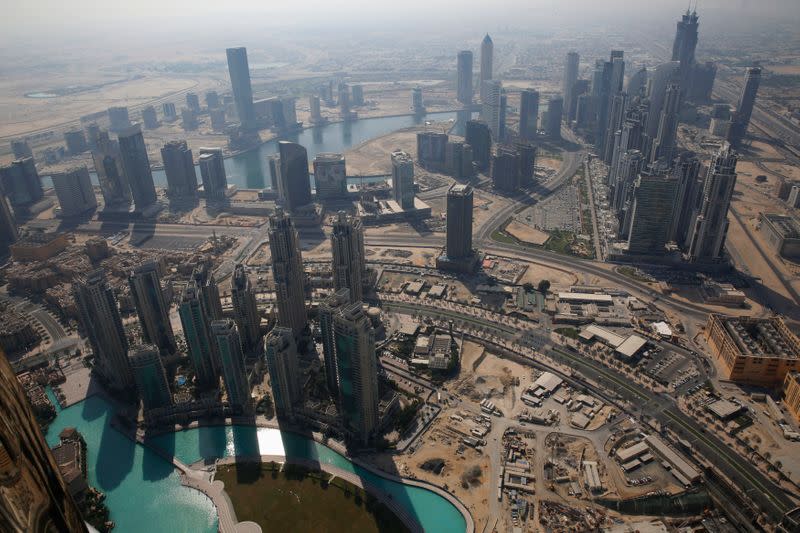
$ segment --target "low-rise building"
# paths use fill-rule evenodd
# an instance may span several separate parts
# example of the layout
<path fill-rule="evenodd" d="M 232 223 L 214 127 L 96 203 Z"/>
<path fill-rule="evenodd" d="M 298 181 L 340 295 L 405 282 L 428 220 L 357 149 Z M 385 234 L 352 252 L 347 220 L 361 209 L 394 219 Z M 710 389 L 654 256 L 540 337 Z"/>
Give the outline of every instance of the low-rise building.
<path fill-rule="evenodd" d="M 43 261 L 51 258 L 65 250 L 68 245 L 67 235 L 63 233 L 49 232 L 29 232 L 12 245 L 10 247 L 11 254 L 14 261 L 26 262 Z"/>
<path fill-rule="evenodd" d="M 788 329 L 783 320 L 778 317 L 763 319 L 747 317 L 731 317 L 710 313 L 706 328 L 706 336 L 713 353 L 720 361 L 724 368 L 723 376 L 735 382 L 767 387 L 774 387 L 782 384 L 788 372 L 800 370 L 800 340 Z"/>
<path fill-rule="evenodd" d="M 799 425 L 800 423 L 800 372 L 795 371 L 787 373 L 784 383 L 783 391 L 784 397 L 783 402 L 786 409 L 792 416 Z"/>
<path fill-rule="evenodd" d="M 761 213 L 759 230 L 765 237 L 770 246 L 782 256 L 792 258 L 800 257 L 800 222 L 789 216 L 777 214 L 767 214 Z"/>

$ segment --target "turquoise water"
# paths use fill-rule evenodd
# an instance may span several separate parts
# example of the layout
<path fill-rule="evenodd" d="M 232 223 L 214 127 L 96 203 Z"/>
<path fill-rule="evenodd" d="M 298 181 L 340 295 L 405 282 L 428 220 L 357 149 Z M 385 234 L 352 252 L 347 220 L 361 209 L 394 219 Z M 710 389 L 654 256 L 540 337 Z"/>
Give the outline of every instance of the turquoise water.
<path fill-rule="evenodd" d="M 58 434 L 66 427 L 76 427 L 82 434 L 87 444 L 87 462 L 89 483 L 106 494 L 106 503 L 110 510 L 110 519 L 117 523 L 114 532 L 121 533 L 146 531 L 150 533 L 213 533 L 217 531 L 217 512 L 211 500 L 201 493 L 181 485 L 179 474 L 170 463 L 151 451 L 133 442 L 110 426 L 112 406 L 99 396 L 92 396 L 85 401 L 60 411 L 55 421 L 50 425 L 46 437 L 48 444 L 52 446 L 59 442 Z"/>
<path fill-rule="evenodd" d="M 392 499 L 411 511 L 426 532 L 449 533 L 463 533 L 466 526 L 463 516 L 451 503 L 432 492 L 421 488 L 408 486 L 385 479 L 355 465 L 338 453 L 312 440 L 296 434 L 273 429 L 248 426 L 235 426 L 231 427 L 215 426 L 187 430 L 155 437 L 149 443 L 172 454 L 184 463 L 189 464 L 204 459 L 237 455 L 249 456 L 258 455 L 282 455 L 313 460 L 323 464 L 329 464 L 355 474 L 364 480 L 390 494 Z"/>
<path fill-rule="evenodd" d="M 209 533 L 217 531 L 217 514 L 212 502 L 199 492 L 181 486 L 179 475 L 172 465 L 157 454 L 133 442 L 111 427 L 112 405 L 99 396 L 92 396 L 85 401 L 58 412 L 57 419 L 50 425 L 46 438 L 51 446 L 58 443 L 58 435 L 64 427 L 76 427 L 83 435 L 88 447 L 87 459 L 90 484 L 106 493 L 110 516 L 116 523 L 116 533 L 145 531 L 149 533 Z M 187 464 L 202 460 L 237 455 L 283 455 L 313 460 L 351 472 L 388 493 L 397 503 L 410 510 L 426 531 L 440 533 L 462 533 L 465 529 L 465 521 L 457 509 L 446 500 L 431 491 L 392 482 L 354 465 L 341 455 L 314 441 L 295 434 L 272 429 L 247 426 L 194 428 L 156 437 L 149 442 Z"/>

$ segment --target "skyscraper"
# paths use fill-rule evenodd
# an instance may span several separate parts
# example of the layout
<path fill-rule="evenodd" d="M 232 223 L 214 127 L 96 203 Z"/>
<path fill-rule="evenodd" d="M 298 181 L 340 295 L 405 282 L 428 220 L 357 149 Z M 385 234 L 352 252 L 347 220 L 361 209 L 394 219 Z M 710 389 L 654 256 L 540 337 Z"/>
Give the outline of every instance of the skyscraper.
<path fill-rule="evenodd" d="M 418 86 L 412 89 L 412 97 L 411 108 L 415 114 L 423 114 L 425 111 L 422 88 Z"/>
<path fill-rule="evenodd" d="M 205 93 L 205 99 L 206 105 L 209 110 L 220 107 L 220 99 L 217 91 L 212 90 Z"/>
<path fill-rule="evenodd" d="M 272 263 L 272 269 L 276 293 L 278 312 L 277 321 L 278 325 L 290 328 L 297 337 L 301 334 L 306 325 L 307 318 L 305 306 L 305 289 L 303 264 L 298 235 L 290 217 L 279 209 L 269 219 L 269 239 Z"/>
<path fill-rule="evenodd" d="M 221 148 L 200 148 L 200 154 L 198 159 L 206 202 L 213 203 L 218 203 L 224 201 L 226 197 L 227 185 L 227 177 L 224 165 L 223 153 Z"/>
<path fill-rule="evenodd" d="M 121 161 L 123 170 L 131 191 L 136 210 L 141 211 L 158 201 L 151 170 L 145 142 L 139 126 L 135 125 L 120 132 L 118 137 Z"/>
<path fill-rule="evenodd" d="M 439 170 L 443 169 L 445 159 L 446 145 L 448 141 L 448 134 L 443 132 L 429 131 L 424 131 L 416 134 L 417 146 L 417 161 L 422 167 L 434 170 Z"/>
<path fill-rule="evenodd" d="M 739 148 L 747 132 L 754 107 L 761 77 L 761 67 L 752 67 L 747 70 L 744 84 L 732 122 L 729 134 L 729 141 L 733 148 Z"/>
<path fill-rule="evenodd" d="M 514 146 L 515 150 L 519 153 L 519 175 L 521 185 L 531 184 L 535 176 L 535 164 L 537 148 L 533 144 L 526 142 L 517 142 Z"/>
<path fill-rule="evenodd" d="M 563 81 L 562 86 L 562 94 L 569 114 L 570 107 L 574 97 L 573 88 L 578 78 L 579 63 L 580 59 L 579 54 L 574 51 L 569 51 L 566 56 Z"/>
<path fill-rule="evenodd" d="M 187 106 L 193 113 L 198 114 L 201 112 L 201 108 L 199 96 L 193 92 L 186 92 L 185 97 Z"/>
<path fill-rule="evenodd" d="M 468 144 L 472 147 L 473 159 L 479 169 L 484 170 L 488 169 L 490 165 L 492 140 L 491 131 L 485 122 L 473 120 L 469 120 L 466 124 L 465 139 Z"/>
<path fill-rule="evenodd" d="M 256 118 L 254 108 L 247 52 L 246 47 L 238 47 L 226 49 L 228 67 L 234 99 L 241 126 L 245 129 L 250 129 L 255 126 Z"/>
<path fill-rule="evenodd" d="M 689 82 L 693 66 L 695 62 L 695 52 L 698 40 L 698 16 L 695 10 L 690 12 L 688 8 L 686 12 L 677 23 L 675 38 L 673 44 L 672 57 L 672 61 L 678 61 L 680 65 L 680 79 L 683 87 L 689 87 Z"/>
<path fill-rule="evenodd" d="M 548 102 L 548 108 L 546 116 L 545 130 L 545 134 L 552 139 L 561 139 L 561 124 L 563 109 L 563 98 L 559 95 L 553 95 Z"/>
<path fill-rule="evenodd" d="M 69 130 L 64 133 L 64 138 L 67 149 L 70 155 L 78 155 L 88 150 L 88 146 L 85 135 L 83 130 L 79 128 L 75 128 Z"/>
<path fill-rule="evenodd" d="M 144 124 L 145 129 L 155 129 L 159 127 L 159 123 L 155 107 L 151 105 L 149 105 L 142 110 L 141 115 L 143 126 Z"/>
<path fill-rule="evenodd" d="M 96 136 L 91 138 L 94 145 L 92 156 L 104 202 L 105 209 L 116 207 L 128 207 L 132 201 L 130 188 L 128 184 L 123 166 L 118 142 L 110 139 L 108 131 L 98 131 Z"/>
<path fill-rule="evenodd" d="M 299 144 L 287 141 L 279 141 L 280 165 L 279 177 L 283 184 L 280 188 L 283 192 L 283 199 L 288 210 L 292 212 L 312 202 L 307 152 L 305 148 Z"/>
<path fill-rule="evenodd" d="M 693 152 L 684 152 L 675 162 L 673 172 L 677 180 L 677 187 L 673 217 L 668 239 L 683 247 L 687 238 L 688 233 L 693 222 L 693 216 L 699 208 L 699 200 L 702 189 L 702 182 L 699 178 L 701 163 Z"/>
<path fill-rule="evenodd" d="M 132 123 L 130 121 L 128 108 L 123 106 L 115 106 L 107 108 L 107 114 L 109 119 L 110 125 L 109 129 L 113 132 L 121 132 L 131 127 Z"/>
<path fill-rule="evenodd" d="M 27 207 L 43 198 L 44 192 L 41 183 L 33 158 L 27 157 L 28 158 L 18 159 L 7 165 L 0 168 L 0 186 L 12 207 Z"/>
<path fill-rule="evenodd" d="M 244 265 L 238 262 L 234 269 L 231 285 L 231 291 L 234 319 L 241 337 L 244 350 L 249 353 L 257 350 L 260 337 L 260 326 L 261 318 L 258 312 L 255 290 L 252 285 Z"/>
<path fill-rule="evenodd" d="M 539 109 L 539 92 L 533 88 L 525 89 L 521 92 L 520 105 L 519 132 L 520 137 L 525 140 L 534 140 L 536 137 Z"/>
<path fill-rule="evenodd" d="M 310 115 L 310 119 L 312 123 L 322 122 L 321 106 L 320 97 L 317 95 L 312 95 L 309 97 Z"/>
<path fill-rule="evenodd" d="M 190 360 L 195 371 L 196 383 L 199 388 L 215 388 L 218 384 L 218 373 L 215 360 L 213 340 L 211 333 L 211 322 L 205 312 L 200 291 L 195 280 L 191 278 L 183 292 L 179 306 L 179 314 Z"/>
<path fill-rule="evenodd" d="M 472 255 L 473 190 L 471 186 L 463 184 L 455 184 L 450 187 L 447 197 L 446 254 L 449 259 L 461 259 Z"/>
<path fill-rule="evenodd" d="M 489 127 L 492 133 L 493 138 L 498 139 L 502 139 L 501 134 L 502 125 L 501 106 L 502 84 L 500 80 L 488 80 L 482 82 L 481 91 L 483 95 L 482 99 L 480 117 Z"/>
<path fill-rule="evenodd" d="M 374 332 L 371 322 L 362 309 L 362 303 L 358 301 L 344 306 L 337 311 L 333 321 L 338 375 L 339 407 L 345 430 L 353 440 L 363 445 L 367 445 L 378 425 L 378 405 L 379 395 Z"/>
<path fill-rule="evenodd" d="M 457 56 L 457 100 L 464 105 L 471 105 L 473 94 L 473 55 L 471 51 L 465 50 L 459 52 Z"/>
<path fill-rule="evenodd" d="M 518 190 L 520 183 L 520 168 L 521 164 L 519 152 L 512 147 L 504 145 L 499 145 L 492 159 L 492 169 L 491 169 L 493 184 L 496 189 L 506 192 L 512 193 Z"/>
<path fill-rule="evenodd" d="M 51 177 L 59 204 L 61 217 L 72 217 L 84 214 L 97 208 L 97 202 L 87 166 L 71 168 L 63 172 L 52 173 Z"/>
<path fill-rule="evenodd" d="M 679 62 L 675 61 L 659 65 L 655 68 L 650 77 L 648 95 L 649 105 L 645 130 L 646 135 L 649 137 L 651 143 L 657 137 L 661 114 L 666 98 L 666 91 L 668 86 L 673 83 L 679 82 L 680 79 Z"/>
<path fill-rule="evenodd" d="M 332 295 L 325 299 L 319 306 L 319 318 L 322 341 L 325 371 L 326 381 L 329 392 L 335 397 L 338 403 L 339 386 L 338 383 L 338 368 L 336 358 L 336 348 L 333 321 L 335 315 L 340 308 L 350 303 L 350 291 L 346 288 L 338 290 Z"/>
<path fill-rule="evenodd" d="M 0 191 L 0 258 L 9 254 L 9 246 L 16 242 L 19 236 L 14 214 L 4 194 Z"/>
<path fill-rule="evenodd" d="M 363 293 L 363 279 L 366 268 L 363 227 L 359 218 L 347 216 L 346 212 L 339 211 L 336 222 L 334 223 L 331 235 L 332 261 L 332 271 L 335 290 L 346 288 L 350 290 L 350 301 L 361 301 Z"/>
<path fill-rule="evenodd" d="M 481 99 L 483 102 L 484 94 L 484 89 L 483 82 L 493 79 L 493 41 L 487 33 L 482 42 L 481 47 L 480 80 L 481 85 L 480 90 Z"/>
<path fill-rule="evenodd" d="M 677 182 L 674 176 L 669 175 L 665 169 L 656 169 L 651 171 L 639 173 L 633 193 L 632 216 L 628 238 L 628 254 L 659 255 L 664 254 L 671 223 Z"/>
<path fill-rule="evenodd" d="M 693 261 L 712 261 L 719 260 L 723 255 L 726 238 L 729 224 L 727 216 L 737 177 L 736 168 L 738 156 L 729 143 L 724 143 L 719 151 L 712 159 L 708 169 L 703 188 L 702 203 L 694 224 L 688 252 L 689 258 Z"/>
<path fill-rule="evenodd" d="M 148 262 L 134 269 L 129 279 L 129 286 L 142 330 L 143 337 L 146 343 L 156 345 L 162 352 L 173 353 L 175 349 L 175 343 L 173 331 L 169 318 L 169 304 L 164 295 L 161 285 L 157 262 Z"/>
<path fill-rule="evenodd" d="M 105 377 L 114 389 L 127 389 L 134 385 L 133 376 L 128 359 L 128 343 L 113 290 L 108 286 L 104 272 L 100 269 L 89 272 L 84 278 L 78 279 L 72 288 L 79 315 L 81 327 L 88 338 L 94 354 L 94 368 Z"/>
<path fill-rule="evenodd" d="M 297 346 L 291 329 L 277 326 L 265 337 L 265 347 L 266 361 L 269 373 L 272 392 L 276 413 L 279 418 L 293 418 L 296 405 L 301 398 L 300 376 L 299 372 Z"/>
<path fill-rule="evenodd" d="M 625 89 L 629 96 L 633 99 L 639 96 L 644 96 L 648 81 L 648 70 L 643 66 L 633 74 L 628 80 Z"/>
<path fill-rule="evenodd" d="M 87 528 L 76 505 L 67 488 L 23 390 L 4 354 L 0 351 L 0 488 L 0 530 L 7 532 L 32 532 L 39 533 L 61 531 L 73 533 L 88 533 Z"/>
<path fill-rule="evenodd" d="M 607 126 L 603 150 L 600 155 L 606 164 L 611 164 L 615 145 L 616 133 L 621 130 L 626 114 L 628 99 L 627 94 L 623 92 L 618 92 L 611 97 L 610 110 L 608 116 Z"/>
<path fill-rule="evenodd" d="M 158 347 L 150 344 L 132 346 L 130 352 L 130 363 L 139 395 L 146 415 L 148 411 L 159 408 L 166 407 L 172 404 L 172 396 L 163 363 L 159 353 Z"/>
<path fill-rule="evenodd" d="M 404 151 L 400 150 L 396 150 L 391 153 L 393 194 L 394 200 L 399 204 L 402 209 L 413 209 L 415 196 L 414 185 L 414 165 L 412 157 Z"/>
<path fill-rule="evenodd" d="M 202 262 L 193 269 L 192 278 L 196 283 L 203 306 L 203 311 L 209 322 L 223 319 L 223 311 L 218 287 L 213 272 L 210 268 L 208 263 Z"/>
<path fill-rule="evenodd" d="M 223 378 L 227 395 L 228 405 L 235 414 L 249 414 L 252 410 L 252 400 L 249 383 L 247 377 L 241 343 L 237 329 L 233 320 L 227 319 L 212 322 L 212 330 L 218 349 Z"/>
<path fill-rule="evenodd" d="M 10 145 L 14 159 L 18 159 L 33 158 L 33 153 L 28 142 L 23 139 L 11 139 Z"/>
<path fill-rule="evenodd" d="M 161 154 L 168 185 L 167 194 L 171 201 L 190 204 L 196 202 L 197 196 L 197 179 L 192 152 L 185 141 L 168 141 L 161 149 Z"/>
<path fill-rule="evenodd" d="M 678 123 L 681 101 L 681 87 L 677 84 L 670 84 L 667 88 L 666 96 L 660 119 L 658 132 L 653 145 L 650 157 L 651 163 L 661 160 L 671 162 L 676 148 Z"/>
<path fill-rule="evenodd" d="M 346 163 L 344 156 L 338 153 L 319 153 L 313 160 L 314 175 L 316 194 L 317 200 L 323 200 L 337 198 L 341 198 L 347 195 L 347 186 Z"/>

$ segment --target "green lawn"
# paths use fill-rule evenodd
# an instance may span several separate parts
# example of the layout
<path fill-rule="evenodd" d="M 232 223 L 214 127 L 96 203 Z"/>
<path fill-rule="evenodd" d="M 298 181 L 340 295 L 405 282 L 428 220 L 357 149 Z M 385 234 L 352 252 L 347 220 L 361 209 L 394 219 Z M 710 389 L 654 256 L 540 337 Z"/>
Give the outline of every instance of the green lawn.
<path fill-rule="evenodd" d="M 270 463 L 260 464 L 220 465 L 215 478 L 224 482 L 226 491 L 232 501 L 238 521 L 253 521 L 260 525 L 264 531 L 287 532 L 301 531 L 316 532 L 350 532 L 383 533 L 406 532 L 405 526 L 388 508 L 366 492 L 339 478 L 328 484 L 331 475 L 290 465 L 282 472 L 277 471 L 279 466 Z"/>

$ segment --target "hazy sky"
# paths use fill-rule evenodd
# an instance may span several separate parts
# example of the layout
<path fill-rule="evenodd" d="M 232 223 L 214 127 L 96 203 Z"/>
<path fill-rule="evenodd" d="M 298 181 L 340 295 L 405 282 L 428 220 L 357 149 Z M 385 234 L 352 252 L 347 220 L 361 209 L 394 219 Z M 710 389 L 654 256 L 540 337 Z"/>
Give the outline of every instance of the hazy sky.
<path fill-rule="evenodd" d="M 456 29 L 493 29 L 503 27 L 544 29 L 553 24 L 606 24 L 610 21 L 651 21 L 659 16 L 667 15 L 671 27 L 677 15 L 688 6 L 687 0 L 332 0 L 136 0 L 132 1 L 86 0 L 22 0 L 5 9 L 0 22 L 0 43 L 21 45 L 26 42 L 53 41 L 71 34 L 75 38 L 87 38 L 93 34 L 119 32 L 119 37 L 178 34 L 191 30 L 216 27 L 217 35 L 234 33 L 239 28 L 262 28 L 267 32 L 279 28 L 370 28 L 375 30 L 404 28 L 439 29 L 444 35 Z M 739 21 L 757 16 L 800 21 L 800 0 L 698 0 L 702 23 L 712 17 L 731 16 Z"/>

